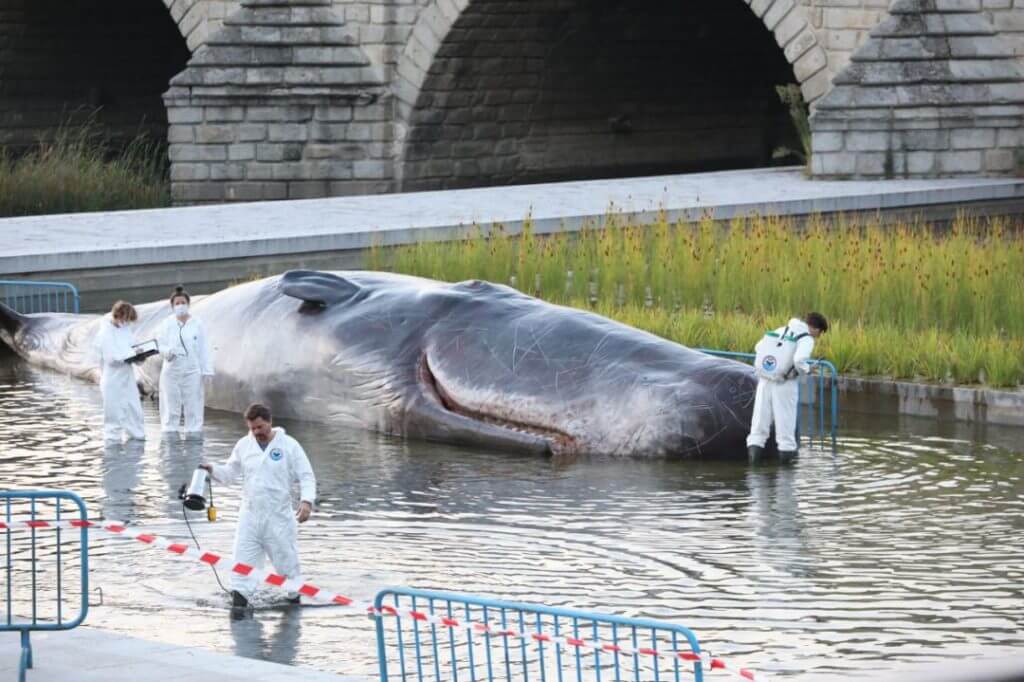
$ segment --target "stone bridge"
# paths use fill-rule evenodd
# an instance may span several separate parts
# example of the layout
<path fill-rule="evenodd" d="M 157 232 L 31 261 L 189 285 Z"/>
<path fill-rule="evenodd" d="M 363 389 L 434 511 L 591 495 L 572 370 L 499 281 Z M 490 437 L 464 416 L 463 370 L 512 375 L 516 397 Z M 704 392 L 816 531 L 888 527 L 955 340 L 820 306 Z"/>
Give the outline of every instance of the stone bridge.
<path fill-rule="evenodd" d="M 1024 167 L 1022 148 L 1024 101 L 1024 2 L 1018 0 L 308 0 L 0 0 L 0 143 L 14 150 L 53 135 L 60 121 L 98 108 L 97 122 L 117 135 L 145 129 L 168 140 L 174 201 L 188 203 L 315 197 L 762 166 L 778 162 L 775 150 L 802 146 L 774 86 L 796 83 L 813 112 L 812 175 L 819 177 L 930 177 L 981 173 L 1012 174 Z"/>

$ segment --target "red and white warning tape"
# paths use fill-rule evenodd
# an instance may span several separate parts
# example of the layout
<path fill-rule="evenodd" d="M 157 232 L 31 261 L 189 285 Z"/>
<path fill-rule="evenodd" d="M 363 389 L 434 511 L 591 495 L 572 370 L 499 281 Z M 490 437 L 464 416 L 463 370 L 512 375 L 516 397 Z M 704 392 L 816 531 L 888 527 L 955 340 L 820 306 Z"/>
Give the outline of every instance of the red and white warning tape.
<path fill-rule="evenodd" d="M 234 562 L 214 553 L 202 551 L 188 544 L 173 542 L 156 534 L 140 532 L 121 522 L 107 521 L 13 519 L 8 521 L 0 521 L 0 533 L 50 529 L 98 529 L 117 536 L 133 539 L 142 543 L 213 566 L 227 566 L 231 572 L 250 577 L 269 585 L 303 595 L 320 603 L 349 606 L 375 617 L 386 615 L 467 632 L 530 642 L 547 643 L 581 651 L 597 651 L 635 657 L 647 657 L 663 660 L 677 659 L 689 662 L 700 662 L 706 670 L 721 671 L 751 682 L 767 682 L 767 678 L 745 668 L 730 668 L 722 659 L 705 652 L 680 651 L 628 646 L 595 639 L 591 640 L 497 626 L 487 622 L 461 620 L 433 613 L 409 609 L 398 609 L 386 605 L 378 609 L 371 603 L 357 601 L 348 597 L 240 562 Z"/>

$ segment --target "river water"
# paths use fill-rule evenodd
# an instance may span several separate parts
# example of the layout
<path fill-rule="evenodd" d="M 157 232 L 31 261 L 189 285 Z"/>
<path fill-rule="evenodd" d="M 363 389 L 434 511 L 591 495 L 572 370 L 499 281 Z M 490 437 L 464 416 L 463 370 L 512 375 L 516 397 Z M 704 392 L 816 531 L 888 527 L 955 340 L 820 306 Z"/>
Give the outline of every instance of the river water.
<path fill-rule="evenodd" d="M 749 466 L 745 462 L 635 461 L 519 456 L 399 440 L 317 424 L 281 422 L 306 447 L 319 481 L 319 511 L 300 531 L 300 550 L 309 582 L 367 601 L 384 585 L 404 585 L 670 620 L 690 627 L 717 656 L 775 677 L 812 679 L 816 673 L 854 672 L 859 676 L 913 662 L 1007 654 L 1024 646 L 1024 432 L 903 417 L 860 416 L 845 406 L 839 451 L 805 451 L 794 464 Z M 160 442 L 156 404 L 145 403 L 149 439 L 143 445 L 103 447 L 99 388 L 7 359 L 0 361 L 0 488 L 66 488 L 80 493 L 94 516 L 126 520 L 174 539 L 190 541 L 176 493 L 201 457 L 224 459 L 245 427 L 238 415 L 209 411 L 204 442 Z M 252 618 L 233 621 L 209 568 L 123 538 L 95 534 L 90 540 L 91 581 L 102 589 L 102 605 L 91 608 L 87 624 L 146 638 L 370 678 L 377 673 L 372 623 L 346 608 L 259 609 Z M 193 521 L 202 548 L 230 555 L 239 490 L 216 488 L 219 522 Z"/>

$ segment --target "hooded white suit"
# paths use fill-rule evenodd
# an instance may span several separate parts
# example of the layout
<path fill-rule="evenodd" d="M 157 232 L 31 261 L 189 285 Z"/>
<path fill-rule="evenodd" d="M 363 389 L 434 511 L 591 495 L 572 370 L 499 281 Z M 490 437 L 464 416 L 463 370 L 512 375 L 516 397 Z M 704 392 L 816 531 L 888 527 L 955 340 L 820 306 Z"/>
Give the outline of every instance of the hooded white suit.
<path fill-rule="evenodd" d="M 129 438 L 145 439 L 143 412 L 133 366 L 124 361 L 136 354 L 132 346 L 134 339 L 133 332 L 127 326 L 115 327 L 108 315 L 100 322 L 101 328 L 94 341 L 93 351 L 101 372 L 100 384 L 104 409 L 104 440 L 120 440 L 125 432 Z"/>
<path fill-rule="evenodd" d="M 789 452 L 797 451 L 796 431 L 799 402 L 799 377 L 810 372 L 810 358 L 814 345 L 814 338 L 809 335 L 809 328 L 804 321 L 794 318 L 787 325 L 789 334 L 796 336 L 806 334 L 797 343 L 793 358 L 796 376 L 782 382 L 760 379 L 757 386 L 750 433 L 747 439 L 747 445 L 763 447 L 768 439 L 773 421 L 775 426 L 776 442 L 780 451 Z M 775 332 L 781 336 L 787 327 L 781 327 Z"/>
<path fill-rule="evenodd" d="M 264 450 L 251 433 L 240 439 L 224 465 L 213 465 L 213 478 L 219 482 L 229 483 L 241 476 L 243 480 L 243 494 L 235 540 L 234 560 L 256 567 L 262 567 L 265 553 L 277 572 L 291 579 L 302 580 L 297 547 L 297 522 L 292 504 L 291 487 L 294 481 L 299 483 L 301 501 L 315 503 L 316 479 L 304 450 L 298 442 L 286 434 L 283 428 L 275 427 L 271 440 Z M 248 598 L 256 591 L 255 579 L 232 573 L 232 587 Z"/>

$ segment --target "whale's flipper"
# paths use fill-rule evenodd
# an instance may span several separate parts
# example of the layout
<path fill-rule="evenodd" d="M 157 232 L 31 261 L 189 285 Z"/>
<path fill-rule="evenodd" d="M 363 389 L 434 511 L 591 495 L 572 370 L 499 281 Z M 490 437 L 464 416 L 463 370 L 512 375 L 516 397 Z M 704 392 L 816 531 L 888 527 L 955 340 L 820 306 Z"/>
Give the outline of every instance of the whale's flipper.
<path fill-rule="evenodd" d="M 344 278 L 327 272 L 303 270 L 293 270 L 285 273 L 280 280 L 280 289 L 285 295 L 302 300 L 307 303 L 324 306 L 342 302 L 348 299 L 359 291 L 359 286 Z"/>

